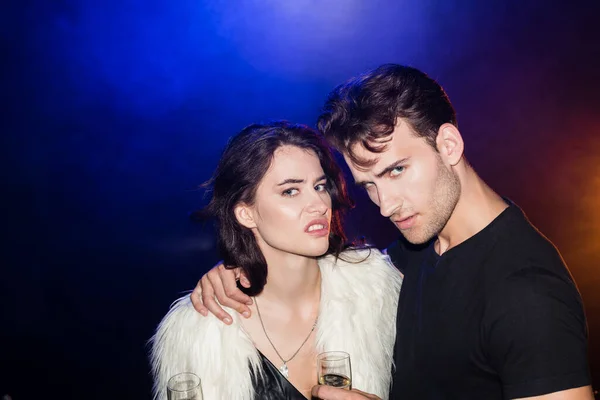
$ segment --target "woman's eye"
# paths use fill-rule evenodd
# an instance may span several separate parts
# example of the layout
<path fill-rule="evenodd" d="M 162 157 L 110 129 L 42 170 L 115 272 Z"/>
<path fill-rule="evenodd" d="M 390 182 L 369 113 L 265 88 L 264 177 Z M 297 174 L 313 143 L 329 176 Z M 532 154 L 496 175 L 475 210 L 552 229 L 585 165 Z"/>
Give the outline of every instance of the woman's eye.
<path fill-rule="evenodd" d="M 320 192 L 325 191 L 327 191 L 327 185 L 326 183 L 322 183 L 315 186 L 315 190 Z"/>
<path fill-rule="evenodd" d="M 285 196 L 292 197 L 298 194 L 299 193 L 298 189 L 292 188 L 286 190 L 281 193 Z"/>
<path fill-rule="evenodd" d="M 391 177 L 395 177 L 401 174 L 405 169 L 405 167 L 403 166 L 398 166 L 391 170 L 390 175 Z"/>

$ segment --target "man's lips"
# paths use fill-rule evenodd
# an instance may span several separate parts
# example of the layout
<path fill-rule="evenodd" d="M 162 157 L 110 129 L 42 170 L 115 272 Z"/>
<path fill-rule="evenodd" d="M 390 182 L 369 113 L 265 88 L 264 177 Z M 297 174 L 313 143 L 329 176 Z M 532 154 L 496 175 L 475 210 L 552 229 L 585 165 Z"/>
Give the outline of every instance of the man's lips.
<path fill-rule="evenodd" d="M 412 215 L 407 217 L 394 219 L 394 222 L 400 230 L 403 230 L 411 228 L 415 224 L 417 215 Z"/>

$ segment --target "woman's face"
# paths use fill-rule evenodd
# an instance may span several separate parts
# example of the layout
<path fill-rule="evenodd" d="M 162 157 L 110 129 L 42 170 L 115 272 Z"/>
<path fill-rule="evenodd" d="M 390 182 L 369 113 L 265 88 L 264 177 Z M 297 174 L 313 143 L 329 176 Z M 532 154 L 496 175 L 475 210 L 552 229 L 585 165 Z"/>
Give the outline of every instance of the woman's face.
<path fill-rule="evenodd" d="M 238 206 L 235 211 L 239 222 L 253 230 L 263 254 L 286 253 L 312 257 L 324 255 L 329 246 L 329 236 L 332 211 L 331 206 L 331 198 L 327 190 L 327 179 L 315 152 L 292 146 L 283 146 L 275 151 L 271 165 L 257 188 L 254 205 L 250 206 Z"/>

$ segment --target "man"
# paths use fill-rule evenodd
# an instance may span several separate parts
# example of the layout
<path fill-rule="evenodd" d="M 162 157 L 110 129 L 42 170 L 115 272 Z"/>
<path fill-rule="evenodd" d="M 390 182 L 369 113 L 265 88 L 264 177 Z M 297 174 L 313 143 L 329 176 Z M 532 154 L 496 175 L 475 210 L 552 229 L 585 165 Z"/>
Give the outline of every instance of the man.
<path fill-rule="evenodd" d="M 388 250 L 391 260 L 405 275 L 398 308 L 394 379 L 390 399 L 515 399 L 519 398 L 593 400 L 587 361 L 587 328 L 580 295 L 556 248 L 532 226 L 517 206 L 498 195 L 482 181 L 464 157 L 464 145 L 451 103 L 441 87 L 421 71 L 400 65 L 384 65 L 335 89 L 331 94 L 319 119 L 318 127 L 332 145 L 342 152 L 357 184 L 363 187 L 384 216 L 397 226 L 404 238 Z M 216 295 L 220 303 L 247 314 L 249 298 L 235 287 L 236 274 L 244 287 L 249 282 L 236 271 L 218 266 L 202 278 L 191 298 L 199 312 L 206 314 L 209 310 L 227 323 L 231 320 L 212 298 Z M 359 391 L 347 391 L 325 386 L 315 386 L 313 396 L 324 399 L 372 399 L 376 397 Z"/>

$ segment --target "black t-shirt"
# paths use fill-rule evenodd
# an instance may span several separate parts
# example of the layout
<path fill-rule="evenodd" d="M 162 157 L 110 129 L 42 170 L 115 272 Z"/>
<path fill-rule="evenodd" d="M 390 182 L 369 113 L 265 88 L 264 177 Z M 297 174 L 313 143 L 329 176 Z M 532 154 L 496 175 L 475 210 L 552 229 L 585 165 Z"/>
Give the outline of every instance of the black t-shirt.
<path fill-rule="evenodd" d="M 557 249 L 532 226 L 518 207 L 512 204 L 479 233 L 439 256 L 431 243 L 420 247 L 410 246 L 401 242 L 387 250 L 391 260 L 405 274 L 398 307 L 394 378 L 391 399 L 506 399 L 535 396 L 587 385 L 591 382 L 587 362 L 587 327 L 580 295 Z"/>

